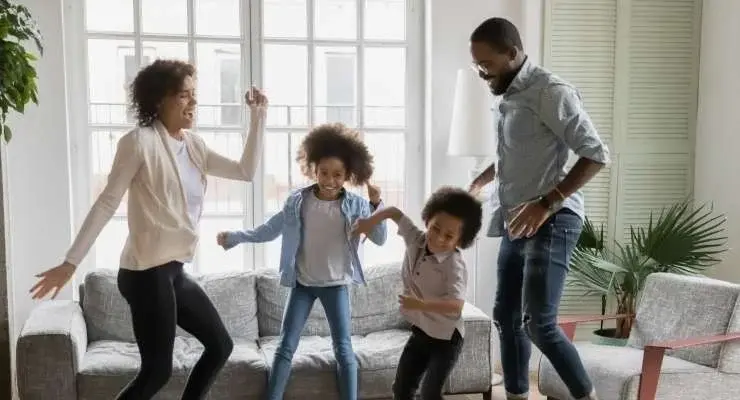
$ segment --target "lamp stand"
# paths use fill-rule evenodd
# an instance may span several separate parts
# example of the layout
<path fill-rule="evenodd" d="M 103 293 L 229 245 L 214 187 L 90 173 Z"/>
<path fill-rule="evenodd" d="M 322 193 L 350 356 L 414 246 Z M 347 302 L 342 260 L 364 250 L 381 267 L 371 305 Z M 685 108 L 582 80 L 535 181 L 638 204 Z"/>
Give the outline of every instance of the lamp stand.
<path fill-rule="evenodd" d="M 474 275 L 473 284 L 473 299 L 475 303 L 477 296 L 478 277 L 479 263 L 479 242 L 480 238 L 479 237 L 474 241 L 473 248 Z M 485 162 L 485 157 L 474 157 L 475 164 L 468 172 L 468 181 L 472 183 L 475 178 L 487 168 L 490 164 Z M 491 377 L 491 386 L 497 386 L 503 383 L 503 376 L 502 376 L 493 371 L 494 366 L 492 364 Z M 491 329 L 496 329 L 494 325 Z M 492 359 L 493 357 L 493 350 L 492 352 Z"/>

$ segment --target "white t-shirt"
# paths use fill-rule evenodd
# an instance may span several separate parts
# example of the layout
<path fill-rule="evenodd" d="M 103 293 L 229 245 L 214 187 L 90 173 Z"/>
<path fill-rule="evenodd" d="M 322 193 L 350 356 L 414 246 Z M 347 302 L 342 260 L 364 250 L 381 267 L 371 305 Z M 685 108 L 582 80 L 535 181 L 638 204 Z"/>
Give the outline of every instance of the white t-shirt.
<path fill-rule="evenodd" d="M 344 285 L 350 283 L 352 279 L 351 258 L 344 218 L 341 211 L 341 199 L 329 201 L 318 199 L 315 194 L 311 193 L 304 198 L 301 211 L 303 223 L 303 238 L 297 260 L 297 280 L 304 286 L 327 286 Z"/>
<path fill-rule="evenodd" d="M 187 208 L 187 214 L 197 231 L 199 220 L 204 199 L 204 192 L 205 188 L 202 180 L 201 173 L 191 159 L 186 149 L 184 141 L 175 139 L 171 135 L 167 135 L 168 141 L 176 162 L 186 198 Z M 193 260 L 177 260 L 183 262 L 189 262 Z"/>

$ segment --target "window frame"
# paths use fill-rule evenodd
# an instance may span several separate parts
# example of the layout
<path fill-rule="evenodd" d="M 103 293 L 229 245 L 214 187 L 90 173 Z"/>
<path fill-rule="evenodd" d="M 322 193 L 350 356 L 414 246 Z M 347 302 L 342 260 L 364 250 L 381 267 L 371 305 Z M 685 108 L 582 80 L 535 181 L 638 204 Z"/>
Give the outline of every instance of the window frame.
<path fill-rule="evenodd" d="M 72 197 L 73 235 L 78 232 L 93 202 L 90 195 L 93 168 L 91 154 L 94 126 L 89 119 L 88 62 L 87 41 L 96 38 L 134 40 L 136 65 L 142 65 L 144 41 L 164 41 L 174 39 L 187 42 L 190 62 L 195 61 L 196 43 L 211 42 L 239 44 L 241 52 L 241 85 L 244 90 L 252 84 L 262 87 L 263 49 L 265 43 L 291 43 L 292 39 L 265 39 L 262 34 L 262 16 L 263 0 L 239 0 L 241 33 L 238 38 L 195 34 L 195 0 L 188 0 L 188 33 L 183 35 L 157 34 L 142 34 L 141 29 L 141 0 L 133 0 L 134 14 L 134 32 L 86 32 L 85 1 L 63 0 L 65 45 L 68 122 L 67 128 L 70 152 L 70 176 Z M 313 85 L 313 49 L 318 45 L 357 45 L 356 123 L 362 127 L 364 61 L 363 57 L 365 45 L 405 47 L 406 73 L 405 127 L 401 130 L 393 128 L 365 128 L 366 132 L 405 132 L 405 149 L 404 204 L 395 204 L 411 215 L 417 215 L 421 210 L 424 194 L 425 171 L 417 166 L 423 165 L 424 134 L 423 125 L 424 93 L 423 34 L 424 15 L 421 1 L 406 0 L 406 38 L 402 41 L 387 41 L 365 40 L 363 36 L 365 0 L 357 0 L 357 39 L 352 41 L 338 40 L 295 39 L 299 43 L 308 43 L 308 72 L 309 87 Z M 244 186 L 245 211 L 243 221 L 245 227 L 256 227 L 266 220 L 264 192 L 264 162 L 260 162 L 255 180 Z M 242 270 L 251 270 L 264 264 L 265 250 L 250 244 L 242 246 L 245 262 Z M 98 268 L 114 268 L 95 265 L 97 245 L 93 245 L 85 259 L 79 267 L 83 272 Z M 307 0 L 307 30 L 312 29 L 315 1 Z M 313 91 L 309 88 L 308 111 L 309 124 L 314 120 Z M 204 126 L 202 130 L 215 131 L 240 129 L 236 126 L 221 128 Z M 135 125 L 111 125 L 102 126 L 111 129 L 121 128 L 131 130 Z M 201 254 L 197 251 L 193 263 L 197 268 Z M 126 216 L 115 214 L 111 220 L 125 220 Z M 226 217 L 203 214 L 203 219 Z M 245 128 L 249 122 L 247 117 L 240 127 Z M 207 269 L 203 270 L 195 269 L 199 273 L 208 273 Z M 389 226 L 389 236 L 393 235 L 393 229 Z"/>

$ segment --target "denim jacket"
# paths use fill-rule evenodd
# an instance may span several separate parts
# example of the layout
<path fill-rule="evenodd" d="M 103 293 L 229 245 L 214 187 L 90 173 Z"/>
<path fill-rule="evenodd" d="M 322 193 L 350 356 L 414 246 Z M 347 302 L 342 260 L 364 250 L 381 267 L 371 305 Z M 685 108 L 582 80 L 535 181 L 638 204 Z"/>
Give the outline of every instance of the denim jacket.
<path fill-rule="evenodd" d="M 227 236 L 224 248 L 228 250 L 241 242 L 260 243 L 272 241 L 282 234 L 282 243 L 279 270 L 281 286 L 295 287 L 297 279 L 296 261 L 299 249 L 302 244 L 304 231 L 302 226 L 301 209 L 304 196 L 311 193 L 316 185 L 311 185 L 292 192 L 284 204 L 283 209 L 263 224 L 252 230 L 230 232 Z M 351 233 L 352 226 L 357 219 L 369 216 L 375 211 L 368 200 L 344 189 L 341 195 L 342 199 L 341 208 L 342 214 L 345 220 L 346 242 L 352 257 L 352 281 L 356 284 L 366 284 L 358 251 L 360 243 L 360 237 Z M 369 233 L 368 238 L 377 245 L 383 245 L 387 237 L 386 222 L 381 222 Z M 382 207 L 382 202 L 378 207 Z"/>

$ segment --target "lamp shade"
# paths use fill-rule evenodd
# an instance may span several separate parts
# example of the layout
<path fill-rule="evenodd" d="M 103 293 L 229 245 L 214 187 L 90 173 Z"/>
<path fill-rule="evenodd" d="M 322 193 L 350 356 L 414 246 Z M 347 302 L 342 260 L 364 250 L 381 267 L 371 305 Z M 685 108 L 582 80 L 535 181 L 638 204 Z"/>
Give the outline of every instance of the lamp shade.
<path fill-rule="evenodd" d="M 447 154 L 451 156 L 472 157 L 486 157 L 495 154 L 496 138 L 496 133 L 492 110 L 493 102 L 493 97 L 484 81 L 470 68 L 458 70 L 457 75 Z"/>

